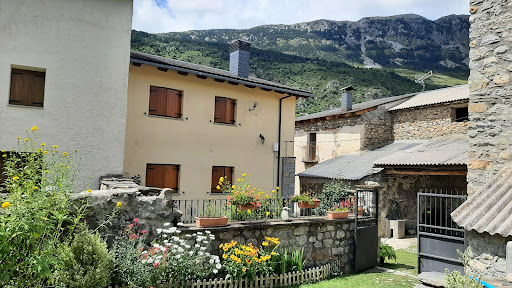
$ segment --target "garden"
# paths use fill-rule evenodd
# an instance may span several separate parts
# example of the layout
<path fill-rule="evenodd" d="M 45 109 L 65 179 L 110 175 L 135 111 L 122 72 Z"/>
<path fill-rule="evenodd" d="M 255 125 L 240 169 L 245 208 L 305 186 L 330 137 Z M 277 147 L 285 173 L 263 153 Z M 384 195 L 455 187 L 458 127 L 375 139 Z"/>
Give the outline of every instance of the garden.
<path fill-rule="evenodd" d="M 279 285 L 322 280 L 339 273 L 340 267 L 334 262 L 309 269 L 305 268 L 306 258 L 304 250 L 301 246 L 283 246 L 280 239 L 270 234 L 254 236 L 252 241 L 220 241 L 209 229 L 187 233 L 188 228 L 179 222 L 177 226 L 165 222 L 154 231 L 148 231 L 142 219 L 134 218 L 123 227 L 123 233 L 116 235 L 111 242 L 104 235 L 124 207 L 124 203 L 119 201 L 110 205 L 110 214 L 92 227 L 87 225 L 84 216 L 89 208 L 89 197 L 83 198 L 78 202 L 71 200 L 80 160 L 78 151 L 61 151 L 57 144 L 40 142 L 37 136 L 39 128 L 35 126 L 27 132 L 27 137 L 18 137 L 16 146 L 13 150 L 1 152 L 5 180 L 2 187 L 0 217 L 0 287 L 174 287 L 192 286 L 195 281 L 222 281 L 234 283 L 257 281 Z M 218 185 L 230 194 L 226 202 L 232 214 L 247 218 L 270 217 L 282 217 L 282 208 L 265 207 L 265 201 L 278 198 L 279 188 L 269 193 L 251 187 L 245 175 L 232 184 L 221 178 Z M 309 208 L 325 208 L 312 196 L 305 194 L 288 200 Z M 333 209 L 333 213 L 345 213 L 354 202 L 347 201 Z M 212 217 L 221 212 L 210 204 L 204 216 Z M 335 238 L 334 226 L 326 225 L 324 234 Z M 345 228 L 350 236 L 348 224 L 340 223 L 340 229 Z M 92 190 L 86 187 L 85 191 L 91 195 Z M 149 238 L 150 232 L 157 236 Z"/>

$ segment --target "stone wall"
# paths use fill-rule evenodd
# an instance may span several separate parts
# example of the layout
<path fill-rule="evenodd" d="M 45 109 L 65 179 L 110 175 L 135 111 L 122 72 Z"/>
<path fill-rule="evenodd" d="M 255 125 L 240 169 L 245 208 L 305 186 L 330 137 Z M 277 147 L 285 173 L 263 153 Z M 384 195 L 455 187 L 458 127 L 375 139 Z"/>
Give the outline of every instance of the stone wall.
<path fill-rule="evenodd" d="M 482 186 L 506 164 L 512 160 L 512 148 L 510 141 L 512 134 L 512 86 L 510 82 L 512 67 L 512 52 L 511 48 L 512 36 L 510 32 L 512 25 L 512 2 L 504 0 L 470 0 L 471 9 L 470 24 L 470 72 L 469 83 L 470 91 L 469 114 L 470 121 L 469 130 L 470 143 L 468 173 L 468 194 L 474 193 Z M 483 271 L 483 276 L 498 277 L 505 277 L 504 265 L 506 242 L 512 240 L 498 235 L 492 236 L 486 233 L 478 233 L 474 231 L 468 231 L 468 243 L 474 250 L 473 268 Z"/>
<path fill-rule="evenodd" d="M 380 181 L 381 187 L 379 191 L 379 236 L 387 238 L 391 236 L 391 231 L 389 225 L 389 220 L 406 219 L 406 234 L 415 234 L 417 223 L 417 193 L 422 189 L 446 189 L 466 192 L 467 184 L 465 176 L 438 176 L 416 175 L 389 175 Z"/>
<path fill-rule="evenodd" d="M 282 248 L 304 248 L 304 259 L 306 259 L 305 267 L 319 266 L 333 261 L 340 260 L 345 267 L 341 269 L 346 273 L 353 272 L 354 266 L 354 254 L 355 250 L 354 231 L 354 218 L 329 220 L 325 217 L 309 217 L 301 219 L 295 219 L 289 222 L 272 220 L 267 220 L 255 222 L 234 222 L 225 227 L 201 228 L 190 225 L 180 228 L 181 231 L 188 234 L 208 230 L 217 237 L 210 247 L 210 253 L 219 254 L 218 245 L 234 240 L 240 243 L 248 244 L 249 242 L 259 246 L 266 236 L 280 238 Z"/>
<path fill-rule="evenodd" d="M 454 103 L 400 110 L 392 112 L 393 116 L 393 131 L 395 140 L 424 139 L 430 139 L 438 137 L 446 136 L 461 135 L 466 136 L 468 131 L 469 122 L 457 122 L 453 121 L 454 117 L 454 108 L 463 105 L 467 105 L 467 101 L 454 102 Z"/>
<path fill-rule="evenodd" d="M 510 50 L 512 39 L 510 31 L 512 27 L 512 2 L 503 0 L 471 0 L 472 12 L 470 19 L 470 75 L 469 79 L 470 93 L 470 101 L 469 108 L 471 121 L 469 126 L 470 148 L 469 154 L 470 160 L 468 168 L 468 193 L 473 193 L 480 187 L 506 163 L 512 160 L 512 149 L 510 142 L 512 135 L 512 127 L 510 123 L 512 116 L 512 86 L 510 82 L 512 67 L 512 50 Z"/>

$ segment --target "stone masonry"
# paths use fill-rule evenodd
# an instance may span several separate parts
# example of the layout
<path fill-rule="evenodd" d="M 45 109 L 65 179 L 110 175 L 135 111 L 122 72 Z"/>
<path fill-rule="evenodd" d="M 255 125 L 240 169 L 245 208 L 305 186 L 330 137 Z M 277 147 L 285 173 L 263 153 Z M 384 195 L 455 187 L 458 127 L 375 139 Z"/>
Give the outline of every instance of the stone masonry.
<path fill-rule="evenodd" d="M 395 140 L 424 139 L 430 139 L 438 137 L 447 136 L 462 135 L 466 136 L 468 131 L 469 122 L 457 122 L 453 121 L 454 117 L 454 108 L 463 105 L 467 105 L 467 101 L 460 101 L 454 103 L 400 110 L 392 112 L 394 125 L 393 126 Z"/>
<path fill-rule="evenodd" d="M 225 243 L 234 240 L 240 243 L 248 244 L 249 242 L 255 245 L 260 245 L 265 236 L 280 238 L 282 248 L 304 248 L 304 259 L 306 259 L 305 267 L 311 267 L 323 265 L 338 260 L 344 264 L 343 272 L 348 273 L 353 272 L 354 266 L 354 254 L 355 250 L 354 229 L 354 218 L 329 220 L 324 217 L 309 217 L 304 219 L 295 219 L 289 222 L 282 221 L 268 220 L 246 223 L 243 222 L 233 223 L 225 227 L 199 228 L 196 226 L 188 225 L 179 229 L 184 233 L 190 234 L 196 232 L 202 232 L 209 230 L 216 236 L 216 240 L 212 244 L 209 252 L 213 254 L 219 254 L 218 248 L 221 243 Z"/>
<path fill-rule="evenodd" d="M 511 143 L 512 133 L 512 86 L 510 82 L 512 69 L 512 18 L 512 2 L 505 0 L 470 0 L 470 25 L 470 72 L 469 83 L 470 91 L 469 114 L 470 120 L 469 131 L 470 143 L 468 173 L 468 195 L 474 193 L 482 186 L 507 163 L 512 160 L 512 147 Z M 496 277 L 505 277 L 505 269 L 506 241 L 511 240 L 497 235 L 492 236 L 486 233 L 477 233 L 473 231 L 468 231 L 468 244 L 474 249 L 474 258 L 471 263 L 471 267 L 482 272 L 483 276 Z"/>

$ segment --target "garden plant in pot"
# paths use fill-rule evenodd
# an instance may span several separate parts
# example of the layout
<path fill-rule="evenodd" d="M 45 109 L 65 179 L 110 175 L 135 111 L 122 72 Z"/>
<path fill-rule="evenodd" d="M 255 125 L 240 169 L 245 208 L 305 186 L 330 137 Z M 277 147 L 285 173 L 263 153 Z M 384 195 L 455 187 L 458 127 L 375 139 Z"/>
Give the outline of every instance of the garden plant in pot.
<path fill-rule="evenodd" d="M 381 244 L 380 247 L 379 253 L 380 265 L 383 265 L 385 261 L 386 257 L 389 261 L 390 260 L 392 259 L 396 261 L 396 255 L 395 251 L 393 247 L 387 244 Z"/>
<path fill-rule="evenodd" d="M 220 208 L 217 208 L 215 204 L 215 200 L 211 199 L 207 201 L 204 214 L 199 217 L 196 217 L 196 225 L 200 227 L 213 227 L 228 226 L 228 217 L 222 216 L 222 212 Z"/>
<path fill-rule="evenodd" d="M 335 207 L 332 211 L 327 211 L 328 220 L 329 219 L 334 219 L 347 218 L 349 213 L 352 206 L 352 202 L 350 200 L 346 200 L 346 201 L 341 202 L 339 206 Z"/>
<path fill-rule="evenodd" d="M 290 196 L 290 201 L 293 202 L 298 202 L 298 204 L 299 208 L 303 209 L 312 208 L 317 208 L 320 204 L 321 200 L 314 198 L 310 196 L 310 193 L 306 193 L 304 194 L 297 195 L 293 196 Z"/>
<path fill-rule="evenodd" d="M 262 191 L 251 186 L 248 179 L 249 175 L 243 172 L 242 178 L 238 178 L 234 184 L 228 182 L 225 178 L 221 177 L 219 180 L 219 186 L 216 187 L 225 193 L 230 195 L 227 196 L 227 204 L 231 206 L 236 206 L 238 210 L 248 212 L 252 210 L 257 209 L 262 205 L 262 200 L 269 199 L 269 195 Z"/>

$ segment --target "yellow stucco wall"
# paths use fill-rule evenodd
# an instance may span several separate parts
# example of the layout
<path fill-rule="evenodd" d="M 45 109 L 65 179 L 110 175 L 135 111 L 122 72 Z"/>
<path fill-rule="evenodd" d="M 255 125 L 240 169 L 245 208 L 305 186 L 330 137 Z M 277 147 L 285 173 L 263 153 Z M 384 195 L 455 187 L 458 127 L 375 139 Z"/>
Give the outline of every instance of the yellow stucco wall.
<path fill-rule="evenodd" d="M 278 139 L 278 127 L 279 99 L 287 95 L 264 91 L 259 88 L 250 89 L 241 84 L 237 86 L 226 83 L 219 83 L 210 78 L 200 79 L 193 75 L 183 76 L 172 70 L 165 72 L 159 71 L 156 67 L 145 65 L 138 67 L 131 65 L 129 74 L 127 126 L 126 134 L 124 172 L 134 175 L 139 174 L 142 178 L 142 184 L 145 184 L 146 163 L 181 164 L 179 178 L 180 194 L 177 199 L 197 199 L 220 198 L 226 196 L 210 194 L 212 166 L 235 166 L 234 178 L 239 178 L 243 172 L 251 173 L 253 186 L 270 191 L 276 184 L 277 159 L 272 146 Z M 149 108 L 149 90 L 151 85 L 183 90 L 182 108 L 183 120 L 178 120 L 155 116 L 147 116 Z M 220 96 L 237 99 L 236 126 L 213 123 L 215 96 Z M 294 136 L 295 96 L 283 100 L 282 131 L 282 143 L 292 140 Z M 249 111 L 255 102 L 259 103 L 254 111 Z M 288 153 L 293 156 L 293 148 L 289 144 Z M 265 143 L 261 145 L 260 132 L 265 138 Z"/>

